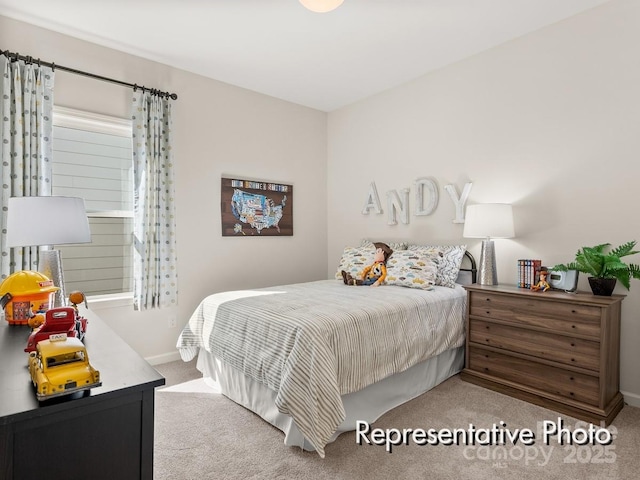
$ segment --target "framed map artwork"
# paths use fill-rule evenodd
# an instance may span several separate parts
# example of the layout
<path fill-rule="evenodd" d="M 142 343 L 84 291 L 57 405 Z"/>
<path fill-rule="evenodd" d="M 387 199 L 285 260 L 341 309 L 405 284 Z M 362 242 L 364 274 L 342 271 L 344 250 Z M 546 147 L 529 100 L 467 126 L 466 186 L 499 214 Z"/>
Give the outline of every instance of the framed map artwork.
<path fill-rule="evenodd" d="M 221 208 L 222 236 L 293 236 L 293 186 L 282 184 L 250 180 L 227 178 L 222 177 L 221 182 Z"/>

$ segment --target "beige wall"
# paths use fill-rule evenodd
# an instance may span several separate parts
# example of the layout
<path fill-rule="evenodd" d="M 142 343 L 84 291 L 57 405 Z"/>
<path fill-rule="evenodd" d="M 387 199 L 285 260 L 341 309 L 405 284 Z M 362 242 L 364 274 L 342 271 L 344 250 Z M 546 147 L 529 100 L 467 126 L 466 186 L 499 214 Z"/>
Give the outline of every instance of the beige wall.
<path fill-rule="evenodd" d="M 362 237 L 411 240 L 417 243 L 436 242 L 463 243 L 462 225 L 452 223 L 455 207 L 443 187 L 452 183 L 460 193 L 466 181 L 474 183 L 467 203 L 502 202 L 514 203 L 517 239 L 496 241 L 499 281 L 513 284 L 517 258 L 539 258 L 548 265 L 571 260 L 579 247 L 607 242 L 618 244 L 640 238 L 638 186 L 640 170 L 640 2 L 623 0 L 612 2 L 383 93 L 329 114 L 328 150 L 329 274 L 333 273 L 344 245 L 358 242 Z M 640 405 L 640 376 L 636 373 L 640 358 L 640 282 L 633 279 L 630 293 L 618 286 L 616 292 L 628 295 L 623 304 L 621 359 L 621 387 L 627 400 Z M 439 185 L 439 204 L 432 216 L 414 216 L 414 180 L 420 177 L 432 177 Z M 386 191 L 410 188 L 411 215 L 409 224 L 387 225 Z M 376 182 L 384 214 L 361 215 L 371 181 Z M 467 239 L 470 251 L 479 257 L 479 240 Z M 589 289 L 584 275 L 579 288 Z M 640 264 L 639 254 L 632 261 Z"/>
<path fill-rule="evenodd" d="M 172 358 L 179 330 L 205 295 L 224 290 L 257 287 L 325 278 L 327 265 L 326 204 L 326 114 L 82 41 L 0 16 L 0 48 L 62 65 L 126 81 L 177 93 L 179 97 L 174 104 L 174 113 L 179 291 L 179 308 L 134 312 L 131 306 L 98 309 L 99 314 L 141 354 L 153 361 Z M 241 238 L 221 237 L 220 216 L 220 178 L 225 175 L 262 179 L 294 185 L 294 235 L 290 237 Z M 55 85 L 55 102 L 60 105 L 124 117 L 129 117 L 130 89 L 57 70 Z M 178 327 L 169 329 L 169 316 L 176 316 Z"/>

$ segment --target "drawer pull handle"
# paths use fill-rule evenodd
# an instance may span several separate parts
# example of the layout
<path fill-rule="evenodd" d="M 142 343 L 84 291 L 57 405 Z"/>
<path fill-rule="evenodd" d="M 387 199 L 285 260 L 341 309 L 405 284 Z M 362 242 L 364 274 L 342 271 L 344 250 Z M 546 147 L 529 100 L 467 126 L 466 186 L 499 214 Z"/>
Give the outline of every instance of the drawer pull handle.
<path fill-rule="evenodd" d="M 575 315 L 576 311 L 572 309 L 571 312 L 572 313 L 574 313 Z"/>
<path fill-rule="evenodd" d="M 575 347 L 575 343 L 571 343 L 571 347 Z"/>
<path fill-rule="evenodd" d="M 570 327 L 574 329 L 577 327 L 574 325 L 573 325 Z"/>
<path fill-rule="evenodd" d="M 570 359 L 572 360 L 570 361 L 575 362 L 575 359 L 573 358 Z"/>
<path fill-rule="evenodd" d="M 570 380 L 573 381 L 574 379 L 574 377 L 570 377 Z"/>
<path fill-rule="evenodd" d="M 486 341 L 486 343 L 489 343 L 490 341 L 491 340 L 487 338 Z"/>
<path fill-rule="evenodd" d="M 574 396 L 574 392 L 569 392 L 569 394 L 570 396 Z"/>

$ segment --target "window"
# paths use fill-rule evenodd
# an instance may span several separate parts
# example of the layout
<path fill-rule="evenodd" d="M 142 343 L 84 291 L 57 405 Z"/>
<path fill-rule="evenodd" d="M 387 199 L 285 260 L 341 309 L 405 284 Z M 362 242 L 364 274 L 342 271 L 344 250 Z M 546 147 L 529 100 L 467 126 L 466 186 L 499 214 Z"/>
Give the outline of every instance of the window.
<path fill-rule="evenodd" d="M 131 132 L 131 121 L 55 106 L 53 119 L 52 195 L 82 197 L 85 201 L 93 242 L 86 244 L 56 246 L 62 254 L 66 292 L 79 290 L 88 295 L 95 295 L 132 292 L 132 272 L 133 182 Z"/>

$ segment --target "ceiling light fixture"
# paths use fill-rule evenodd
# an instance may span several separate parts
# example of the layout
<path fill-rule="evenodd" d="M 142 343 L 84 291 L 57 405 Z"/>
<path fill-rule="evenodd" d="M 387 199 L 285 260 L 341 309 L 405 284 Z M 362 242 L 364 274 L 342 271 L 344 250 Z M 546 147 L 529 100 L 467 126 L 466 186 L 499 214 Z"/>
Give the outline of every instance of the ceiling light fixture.
<path fill-rule="evenodd" d="M 314 12 L 319 13 L 324 13 L 329 12 L 339 7 L 343 2 L 343 0 L 299 0 L 302 5 L 308 9 Z"/>

